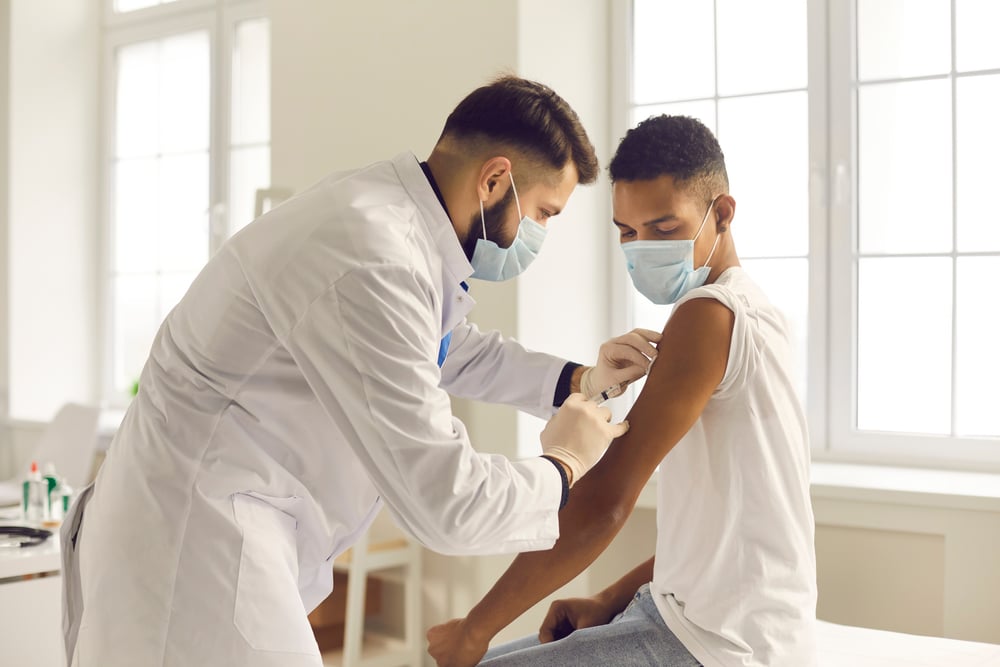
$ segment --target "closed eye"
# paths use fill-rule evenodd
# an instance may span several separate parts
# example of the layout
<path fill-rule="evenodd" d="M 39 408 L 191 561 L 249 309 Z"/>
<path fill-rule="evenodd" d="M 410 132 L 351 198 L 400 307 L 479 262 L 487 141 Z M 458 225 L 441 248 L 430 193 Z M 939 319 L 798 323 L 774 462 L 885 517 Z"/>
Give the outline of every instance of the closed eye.
<path fill-rule="evenodd" d="M 630 227 L 627 226 L 620 223 L 615 222 L 616 227 L 618 228 L 621 239 L 630 239 L 636 237 L 636 231 Z"/>

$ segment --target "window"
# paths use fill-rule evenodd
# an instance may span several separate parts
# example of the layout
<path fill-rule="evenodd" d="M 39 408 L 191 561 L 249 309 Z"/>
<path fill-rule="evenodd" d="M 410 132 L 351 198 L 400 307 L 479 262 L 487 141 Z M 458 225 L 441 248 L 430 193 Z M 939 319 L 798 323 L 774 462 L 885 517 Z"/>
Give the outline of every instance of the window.
<path fill-rule="evenodd" d="M 269 25 L 259 2 L 188 0 L 113 0 L 107 20 L 108 123 L 105 174 L 108 195 L 105 210 L 107 225 L 106 333 L 104 399 L 113 406 L 124 403 L 143 366 L 156 330 L 219 244 L 252 219 L 255 191 L 269 184 Z"/>
<path fill-rule="evenodd" d="M 738 0 L 633 0 L 629 17 L 618 17 L 626 37 L 627 108 L 622 119 L 630 126 L 655 113 L 678 113 L 698 117 L 716 133 L 725 152 L 738 214 L 732 230 L 744 266 L 790 318 L 800 351 L 802 395 L 811 423 L 814 452 L 821 457 L 904 463 L 963 465 L 1000 461 L 1000 418 L 990 380 L 1000 375 L 1000 355 L 992 343 L 993 287 L 1000 279 L 1000 224 L 986 194 L 1000 178 L 1000 133 L 993 117 L 1000 106 L 1000 53 L 988 27 L 1000 21 L 1000 9 L 992 0 L 774 0 L 749 4 Z M 633 324 L 660 329 L 668 313 L 629 290 Z"/>

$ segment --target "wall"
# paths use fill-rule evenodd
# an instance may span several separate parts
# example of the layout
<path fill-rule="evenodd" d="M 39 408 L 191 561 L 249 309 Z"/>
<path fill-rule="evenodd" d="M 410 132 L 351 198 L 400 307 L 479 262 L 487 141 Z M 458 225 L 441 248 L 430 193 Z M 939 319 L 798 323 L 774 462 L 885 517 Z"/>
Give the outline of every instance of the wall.
<path fill-rule="evenodd" d="M 4 423 L 9 413 L 9 353 L 8 338 L 9 265 L 8 260 L 9 212 L 8 186 L 9 182 L 9 117 L 10 15 L 11 3 L 0 3 L 0 423 Z M 9 441 L 6 429 L 0 429 L 0 479 L 6 478 L 8 470 L 12 469 Z"/>
<path fill-rule="evenodd" d="M 1000 568 L 996 557 L 1000 552 L 1000 502 L 985 503 L 968 498 L 958 504 L 933 495 L 869 493 L 852 498 L 814 487 L 813 496 L 817 525 L 817 559 L 819 592 L 818 617 L 834 622 L 918 634 L 1000 643 Z"/>
<path fill-rule="evenodd" d="M 8 283 L 7 349 L 8 359 L 7 386 L 10 414 L 18 418 L 46 420 L 67 400 L 92 401 L 96 394 L 95 316 L 98 245 L 98 178 L 99 12 L 95 1 L 68 3 L 48 0 L 4 3 L 10 10 L 9 93 L 4 97 L 9 115 L 7 238 L 4 256 Z"/>

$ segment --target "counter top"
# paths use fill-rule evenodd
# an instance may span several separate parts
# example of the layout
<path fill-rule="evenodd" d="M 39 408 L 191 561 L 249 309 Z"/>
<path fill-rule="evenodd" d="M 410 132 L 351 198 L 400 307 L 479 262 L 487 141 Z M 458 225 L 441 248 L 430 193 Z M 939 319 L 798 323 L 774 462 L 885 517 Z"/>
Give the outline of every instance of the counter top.
<path fill-rule="evenodd" d="M 61 568 L 61 558 L 59 540 L 58 527 L 51 529 L 54 534 L 41 544 L 28 547 L 0 547 L 0 585 L 4 579 L 45 572 L 58 572 Z"/>

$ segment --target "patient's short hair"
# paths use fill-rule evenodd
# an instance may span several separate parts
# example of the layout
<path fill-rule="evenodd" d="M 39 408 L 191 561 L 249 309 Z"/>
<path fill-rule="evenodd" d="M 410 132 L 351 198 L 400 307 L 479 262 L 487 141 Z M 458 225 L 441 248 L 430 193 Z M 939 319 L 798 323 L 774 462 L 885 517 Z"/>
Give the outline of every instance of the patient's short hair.
<path fill-rule="evenodd" d="M 441 135 L 456 139 L 466 145 L 471 152 L 484 154 L 500 147 L 513 149 L 525 157 L 535 167 L 560 172 L 572 161 L 577 169 L 579 184 L 593 183 L 599 174 L 599 164 L 594 147 L 574 110 L 549 87 L 534 81 L 507 75 L 475 90 L 464 98 L 447 119 Z"/>
<path fill-rule="evenodd" d="M 628 131 L 621 141 L 609 167 L 611 182 L 653 180 L 662 176 L 672 176 L 680 187 L 693 189 L 694 193 L 705 198 L 706 202 L 723 193 L 728 193 L 729 184 L 723 153 L 718 142 L 710 130 L 698 120 L 687 116 L 658 115 L 647 119 Z"/>

